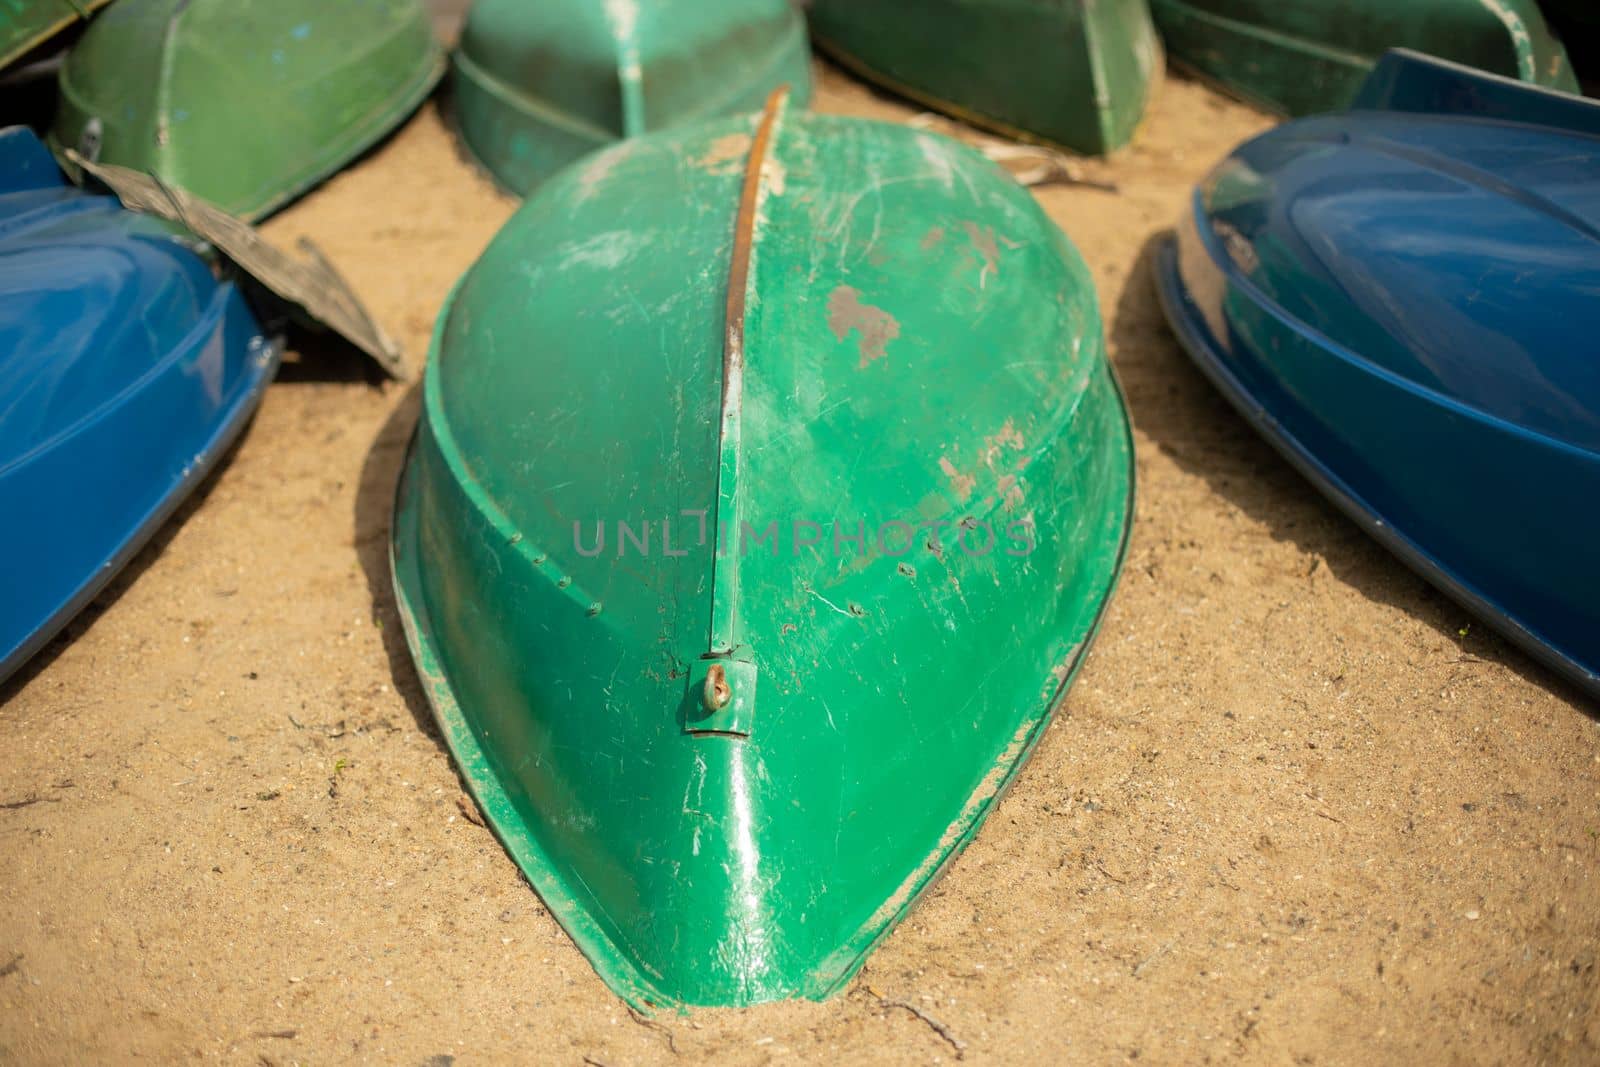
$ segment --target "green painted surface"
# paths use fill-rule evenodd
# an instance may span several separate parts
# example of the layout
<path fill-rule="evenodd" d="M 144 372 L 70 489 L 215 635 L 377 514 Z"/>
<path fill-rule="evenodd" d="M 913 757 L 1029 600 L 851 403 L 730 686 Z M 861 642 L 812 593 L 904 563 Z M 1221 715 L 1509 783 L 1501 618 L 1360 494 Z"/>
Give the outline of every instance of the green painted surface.
<path fill-rule="evenodd" d="M 1361 0 L 1352 4 L 1330 0 L 1151 0 L 1151 8 L 1174 61 L 1271 110 L 1293 116 L 1345 109 L 1383 51 L 1401 46 L 1548 87 L 1577 92 L 1577 84 L 1563 47 L 1551 32 L 1535 0 Z"/>
<path fill-rule="evenodd" d="M 1057 145 L 1079 153 L 1104 154 L 1130 141 L 1150 99 L 1162 65 L 1161 50 L 1145 0 L 816 0 L 809 17 L 820 47 L 862 75 L 921 102 L 1007 134 Z"/>
<path fill-rule="evenodd" d="M 970 837 L 1037 740 L 1081 661 L 1115 581 L 1131 516 L 1132 456 L 1126 413 L 1107 360 L 1092 278 L 1075 250 L 1026 192 L 977 154 L 947 139 L 902 127 L 788 111 L 778 119 L 761 181 L 738 373 L 724 373 L 737 203 L 757 120 L 747 115 L 631 140 L 555 176 L 510 221 L 460 285 L 440 320 L 425 382 L 423 418 L 397 498 L 393 551 L 397 592 L 421 679 L 467 780 L 503 842 L 611 988 L 636 1005 L 734 1005 L 835 993 Z M 719 664 L 740 708 L 708 711 L 707 676 Z"/>
<path fill-rule="evenodd" d="M 0 69 L 23 57 L 52 37 L 66 30 L 79 21 L 88 17 L 111 0 L 0 0 Z"/>
<path fill-rule="evenodd" d="M 74 147 L 87 157 L 151 174 L 249 220 L 263 218 L 351 161 L 402 121 L 429 92 L 443 71 L 443 57 L 419 0 L 122 0 L 95 20 L 68 58 L 60 75 L 61 107 L 50 138 L 56 147 Z"/>
<path fill-rule="evenodd" d="M 478 0 L 471 10 L 453 61 L 455 110 L 465 143 L 481 163 L 507 188 L 523 196 L 567 164 L 621 139 L 703 119 L 760 109 L 770 91 L 788 84 L 798 105 L 810 95 L 810 57 L 803 19 L 786 0 L 545 0 Z"/>

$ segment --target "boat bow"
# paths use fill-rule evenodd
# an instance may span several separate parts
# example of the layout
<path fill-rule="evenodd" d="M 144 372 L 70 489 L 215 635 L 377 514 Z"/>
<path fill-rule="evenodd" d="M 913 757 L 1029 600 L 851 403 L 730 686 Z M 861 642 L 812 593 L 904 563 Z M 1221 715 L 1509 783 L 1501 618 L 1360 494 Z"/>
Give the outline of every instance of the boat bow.
<path fill-rule="evenodd" d="M 524 206 L 461 285 L 439 326 L 418 439 L 397 501 L 396 585 L 420 672 L 465 777 L 515 859 L 609 984 L 637 1004 L 733 1005 L 836 991 L 972 833 L 1036 739 L 1082 656 L 1113 584 L 1129 519 L 1131 444 L 1086 268 L 1028 194 L 980 156 L 945 139 L 893 126 L 788 111 L 779 98 L 764 113 L 627 142 L 556 177 Z"/>

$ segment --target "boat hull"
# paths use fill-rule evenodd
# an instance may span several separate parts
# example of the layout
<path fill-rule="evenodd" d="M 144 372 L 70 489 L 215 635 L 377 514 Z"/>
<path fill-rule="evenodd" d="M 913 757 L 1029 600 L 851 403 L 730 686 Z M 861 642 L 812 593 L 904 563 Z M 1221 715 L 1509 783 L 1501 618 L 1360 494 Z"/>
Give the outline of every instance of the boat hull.
<path fill-rule="evenodd" d="M 45 148 L 25 130 L 0 131 L 0 512 L 15 518 L 0 531 L 0 670 L 1 681 L 41 648 L 121 569 L 210 470 L 248 420 L 276 366 L 277 347 L 268 341 L 235 287 L 215 281 L 209 267 L 158 224 L 121 210 L 112 198 L 87 195 L 66 185 Z"/>
<path fill-rule="evenodd" d="M 1550 88 L 1576 92 L 1578 86 L 1562 45 L 1550 31 L 1535 0 L 1407 0 L 1401 4 L 1367 0 L 1353 5 L 1327 2 L 1282 3 L 1277 0 L 1150 0 L 1152 12 L 1174 62 L 1269 110 L 1294 117 L 1346 108 L 1380 56 L 1389 48 L 1408 48 Z"/>
<path fill-rule="evenodd" d="M 74 148 L 86 158 L 151 174 L 250 222 L 270 215 L 355 159 L 414 112 L 443 74 L 444 57 L 418 0 L 381 0 L 360 4 L 328 4 L 318 0 L 276 0 L 241 4 L 232 0 L 122 0 L 95 20 L 68 58 L 60 74 L 60 108 L 50 136 L 54 148 Z"/>
<path fill-rule="evenodd" d="M 950 0 L 817 0 L 809 16 L 819 48 L 857 73 L 911 99 L 1011 137 L 1045 143 L 1083 154 L 1104 155 L 1131 140 L 1160 79 L 1163 54 L 1145 0 L 1045 5 L 1006 0 L 975 3 Z"/>
<path fill-rule="evenodd" d="M 803 19 L 785 0 L 678 0 L 672 3 L 602 5 L 576 0 L 530 6 L 517 0 L 479 0 L 470 11 L 459 49 L 452 56 L 455 113 L 464 145 L 502 186 L 523 197 L 566 165 L 626 138 L 716 116 L 756 111 L 775 88 L 788 85 L 795 105 L 804 105 L 810 95 L 810 56 Z"/>
<path fill-rule="evenodd" d="M 396 592 L 419 674 L 464 777 L 514 859 L 611 988 L 637 1006 L 734 1005 L 835 993 L 974 833 L 1041 734 L 1083 658 L 1114 585 L 1131 517 L 1132 447 L 1086 267 L 1029 196 L 979 155 L 930 133 L 775 108 L 758 125 L 746 116 L 629 141 L 551 179 L 501 232 L 441 315 L 425 383 L 422 421 L 397 498 L 393 551 Z M 1011 539 L 1037 530 L 1033 551 Z"/>
<path fill-rule="evenodd" d="M 1349 115 L 1293 123 L 1242 147 L 1201 186 L 1177 236 L 1158 255 L 1158 284 L 1170 322 L 1192 357 L 1248 420 L 1324 493 L 1402 560 L 1591 695 L 1600 695 L 1600 564 L 1589 533 L 1600 516 L 1600 383 L 1593 371 L 1600 325 L 1600 202 L 1592 177 L 1600 163 L 1600 106 L 1415 57 L 1385 59 Z"/>

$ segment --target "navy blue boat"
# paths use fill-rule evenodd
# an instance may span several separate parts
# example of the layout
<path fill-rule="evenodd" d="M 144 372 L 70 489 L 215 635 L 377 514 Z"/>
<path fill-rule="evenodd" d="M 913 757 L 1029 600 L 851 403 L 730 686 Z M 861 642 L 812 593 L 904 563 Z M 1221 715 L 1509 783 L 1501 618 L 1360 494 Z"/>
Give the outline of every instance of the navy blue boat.
<path fill-rule="evenodd" d="M 1348 113 L 1290 123 L 1243 145 L 1203 182 L 1177 235 L 1158 255 L 1158 285 L 1173 328 L 1203 370 L 1264 436 L 1354 519 L 1406 562 L 1537 657 L 1600 698 L 1600 133 L 1600 104 L 1398 51 L 1382 60 Z"/>
<path fill-rule="evenodd" d="M 122 567 L 203 476 L 241 429 L 275 370 L 278 354 L 234 285 L 218 281 L 211 268 L 167 224 L 123 210 L 114 198 L 85 194 L 67 183 L 46 148 L 26 129 L 0 130 L 0 602 L 0 681 L 5 679 L 70 619 Z"/>

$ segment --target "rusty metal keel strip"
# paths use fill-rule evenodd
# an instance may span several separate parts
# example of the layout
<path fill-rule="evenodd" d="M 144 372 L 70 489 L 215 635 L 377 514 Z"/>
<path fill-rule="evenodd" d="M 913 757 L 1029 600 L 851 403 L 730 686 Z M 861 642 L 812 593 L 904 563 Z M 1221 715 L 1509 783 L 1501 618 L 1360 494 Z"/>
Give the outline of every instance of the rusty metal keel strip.
<path fill-rule="evenodd" d="M 756 228 L 761 205 L 762 177 L 776 127 L 787 104 L 789 90 L 786 85 L 770 94 L 748 158 L 738 212 L 731 259 L 726 309 L 715 533 L 716 558 L 713 565 L 712 614 L 708 653 L 715 655 L 730 654 L 741 642 L 737 614 L 738 590 L 738 555 L 741 512 L 738 488 L 740 466 L 746 305 Z"/>

